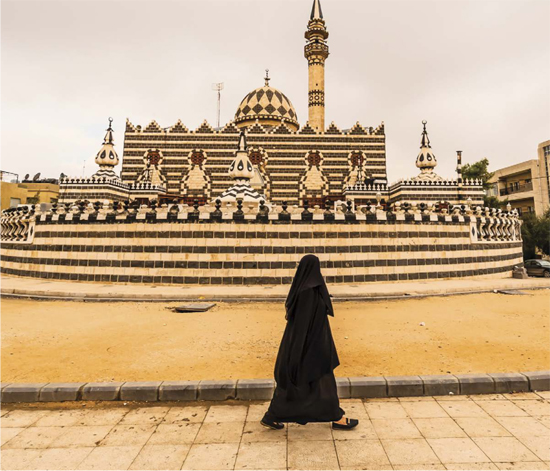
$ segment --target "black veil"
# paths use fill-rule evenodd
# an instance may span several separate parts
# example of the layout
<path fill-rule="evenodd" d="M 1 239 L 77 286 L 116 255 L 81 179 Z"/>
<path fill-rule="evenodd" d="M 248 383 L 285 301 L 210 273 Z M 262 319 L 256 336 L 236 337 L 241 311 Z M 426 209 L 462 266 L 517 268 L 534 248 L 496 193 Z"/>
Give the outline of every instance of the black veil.
<path fill-rule="evenodd" d="M 318 287 L 319 292 L 326 307 L 326 314 L 334 316 L 332 305 L 326 284 L 320 270 L 320 263 L 317 256 L 309 254 L 302 258 L 298 266 L 285 304 L 286 310 L 286 320 L 294 318 L 299 293 L 310 288 Z"/>

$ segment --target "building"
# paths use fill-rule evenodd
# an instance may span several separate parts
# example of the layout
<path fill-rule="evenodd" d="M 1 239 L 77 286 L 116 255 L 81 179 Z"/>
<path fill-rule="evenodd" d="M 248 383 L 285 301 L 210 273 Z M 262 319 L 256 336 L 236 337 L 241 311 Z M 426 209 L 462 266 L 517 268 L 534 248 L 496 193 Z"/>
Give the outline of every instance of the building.
<path fill-rule="evenodd" d="M 549 165 L 550 157 L 550 140 L 538 144 L 538 158 L 526 161 L 497 170 L 489 181 L 492 185 L 488 191 L 488 196 L 495 196 L 501 201 L 507 201 L 511 204 L 512 208 L 517 210 L 519 214 L 534 213 L 540 217 L 549 207 L 550 197 Z"/>
<path fill-rule="evenodd" d="M 26 180 L 21 183 L 16 178 L 11 181 L 0 181 L 1 205 L 0 210 L 16 207 L 22 204 L 50 203 L 57 202 L 59 193 L 59 185 L 57 181 L 53 179 L 49 179 L 46 181 L 30 181 Z"/>

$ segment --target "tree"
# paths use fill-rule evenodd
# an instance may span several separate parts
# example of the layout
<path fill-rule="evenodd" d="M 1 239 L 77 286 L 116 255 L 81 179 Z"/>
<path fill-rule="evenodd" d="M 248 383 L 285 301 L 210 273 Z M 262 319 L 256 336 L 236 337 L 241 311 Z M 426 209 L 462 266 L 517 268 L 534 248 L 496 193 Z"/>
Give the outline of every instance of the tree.
<path fill-rule="evenodd" d="M 537 251 L 550 257 L 550 208 L 543 215 L 539 217 L 534 213 L 529 213 L 523 216 L 522 233 L 524 259 L 531 259 L 536 257 Z"/>
<path fill-rule="evenodd" d="M 462 168 L 462 177 L 466 179 L 478 179 L 482 181 L 485 192 L 490 188 L 492 184 L 487 182 L 494 176 L 494 172 L 489 172 L 488 168 L 489 166 L 489 160 L 486 158 L 472 164 L 465 164 Z M 494 196 L 487 196 L 487 193 L 484 197 L 484 206 L 492 208 L 504 209 L 508 203 L 507 199 L 503 201 Z"/>

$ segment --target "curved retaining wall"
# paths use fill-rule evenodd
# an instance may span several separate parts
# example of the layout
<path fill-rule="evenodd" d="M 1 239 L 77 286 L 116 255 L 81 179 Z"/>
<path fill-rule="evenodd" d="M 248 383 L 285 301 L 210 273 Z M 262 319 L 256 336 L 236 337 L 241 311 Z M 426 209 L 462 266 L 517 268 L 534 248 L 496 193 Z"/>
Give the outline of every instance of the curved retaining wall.
<path fill-rule="evenodd" d="M 332 221 L 286 221 L 203 222 L 177 221 L 173 222 L 84 221 L 53 221 L 51 217 L 28 224 L 26 229 L 33 236 L 18 242 L 2 242 L 0 270 L 7 274 L 49 279 L 119 283 L 192 284 L 285 284 L 291 282 L 297 263 L 304 254 L 313 253 L 320 258 L 324 276 L 329 283 L 375 282 L 399 280 L 414 280 L 487 275 L 508 277 L 514 266 L 522 263 L 522 244 L 518 234 L 519 224 L 504 222 L 502 230 L 494 230 L 496 219 L 446 215 L 433 218 L 397 220 Z"/>

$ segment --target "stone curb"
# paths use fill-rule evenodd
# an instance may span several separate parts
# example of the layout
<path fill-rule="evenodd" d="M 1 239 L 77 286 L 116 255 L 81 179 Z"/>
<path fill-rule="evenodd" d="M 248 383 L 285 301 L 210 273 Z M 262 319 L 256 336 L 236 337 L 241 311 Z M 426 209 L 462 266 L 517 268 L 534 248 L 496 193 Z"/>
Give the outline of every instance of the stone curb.
<path fill-rule="evenodd" d="M 232 380 L 173 381 L 68 383 L 1 383 L 1 403 L 61 402 L 66 401 L 142 401 L 146 402 L 167 401 L 222 401 L 230 399 L 246 400 L 271 400 L 275 386 L 275 381 L 271 379 L 244 379 Z M 550 391 L 550 371 L 537 371 L 533 372 L 480 374 L 434 375 L 373 377 L 336 377 L 339 398 L 372 398 L 443 395 L 458 395 L 546 391 Z"/>

